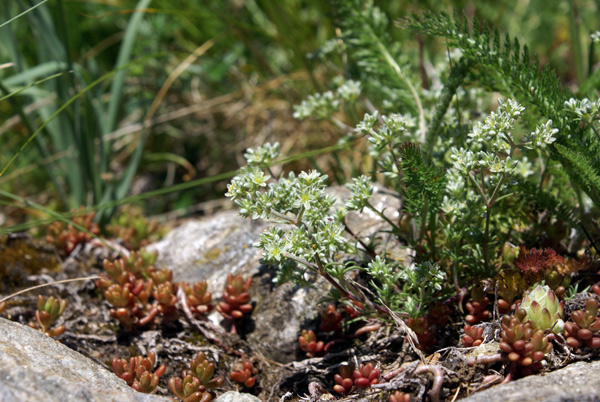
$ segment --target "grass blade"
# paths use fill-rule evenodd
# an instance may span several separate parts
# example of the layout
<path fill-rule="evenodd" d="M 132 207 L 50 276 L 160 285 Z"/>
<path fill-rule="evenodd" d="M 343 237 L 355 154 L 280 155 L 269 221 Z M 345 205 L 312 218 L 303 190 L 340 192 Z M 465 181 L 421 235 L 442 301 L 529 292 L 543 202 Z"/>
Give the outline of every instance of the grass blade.
<path fill-rule="evenodd" d="M 14 161 L 39 133 L 57 116 L 70 105 L 87 92 L 99 84 L 107 80 L 121 70 L 126 69 L 132 65 L 146 60 L 150 58 L 158 57 L 159 55 L 163 55 L 163 53 L 156 54 L 150 54 L 138 59 L 133 60 L 123 65 L 116 69 L 105 74 L 88 85 L 72 97 L 52 114 L 48 119 L 44 121 L 40 127 L 32 134 L 19 150 L 9 161 L 0 173 L 1 178 L 7 170 Z"/>
<path fill-rule="evenodd" d="M 17 19 L 25 15 L 36 8 L 43 4 L 47 2 L 49 0 L 42 0 L 41 2 L 33 6 L 21 13 L 5 22 L 1 24 L 0 25 L 0 29 Z"/>
<path fill-rule="evenodd" d="M 126 71 L 120 68 L 127 64 L 130 59 L 134 44 L 135 37 L 139 26 L 144 14 L 144 10 L 150 4 L 151 0 L 140 0 L 137 5 L 134 13 L 131 19 L 127 25 L 123 42 L 120 48 L 115 68 L 119 73 L 115 77 L 111 85 L 110 91 L 111 97 L 109 102 L 107 119 L 103 133 L 105 134 L 113 130 L 116 124 L 118 111 L 121 105 L 120 103 L 122 95 L 124 81 L 126 76 Z"/>

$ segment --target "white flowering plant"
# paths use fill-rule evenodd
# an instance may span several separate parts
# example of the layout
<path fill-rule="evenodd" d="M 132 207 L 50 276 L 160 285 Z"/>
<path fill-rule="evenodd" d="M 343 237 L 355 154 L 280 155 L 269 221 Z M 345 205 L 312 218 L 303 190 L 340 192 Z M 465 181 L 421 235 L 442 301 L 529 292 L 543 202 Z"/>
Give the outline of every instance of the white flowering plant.
<path fill-rule="evenodd" d="M 583 211 L 590 204 L 600 205 L 600 134 L 596 126 L 600 113 L 600 103 L 591 97 L 579 99 L 568 96 L 553 75 L 531 63 L 527 51 L 508 39 L 502 45 L 498 32 L 470 30 L 469 25 L 444 15 L 427 14 L 410 16 L 402 24 L 413 31 L 446 38 L 455 49 L 448 53 L 449 61 L 439 63 L 431 74 L 428 89 L 414 84 L 415 76 L 402 60 L 401 50 L 393 45 L 384 28 L 387 21 L 370 1 L 360 12 L 340 4 L 344 15 L 341 39 L 328 42 L 321 55 L 340 54 L 340 60 L 354 60 L 353 68 L 338 69 L 346 74 L 332 80 L 330 90 L 307 98 L 294 109 L 297 118 L 331 119 L 344 134 L 339 146 L 351 146 L 369 161 L 352 169 L 357 173 L 346 185 L 351 195 L 341 205 L 325 191 L 330 178 L 316 170 L 277 176 L 270 167 L 277 162 L 279 146 L 270 144 L 246 151 L 247 164 L 229 185 L 227 195 L 239 206 L 241 216 L 270 220 L 277 224 L 262 235 L 255 245 L 263 250 L 264 262 L 278 267 L 276 282 L 292 280 L 300 284 L 313 283 L 316 275 L 327 279 L 336 297 L 359 302 L 372 312 L 384 316 L 390 311 L 415 318 L 425 314 L 432 303 L 467 294 L 466 289 L 483 279 L 498 279 L 503 270 L 511 268 L 517 245 L 539 242 L 554 229 L 556 245 L 567 239 L 556 227 L 575 227 L 574 211 Z M 397 261 L 380 252 L 366 239 L 358 238 L 346 225 L 346 214 L 371 212 L 387 222 L 392 241 L 413 251 L 411 261 Z M 394 219 L 371 202 L 376 180 L 397 192 L 402 206 Z M 490 94 L 489 88 L 507 97 Z"/>

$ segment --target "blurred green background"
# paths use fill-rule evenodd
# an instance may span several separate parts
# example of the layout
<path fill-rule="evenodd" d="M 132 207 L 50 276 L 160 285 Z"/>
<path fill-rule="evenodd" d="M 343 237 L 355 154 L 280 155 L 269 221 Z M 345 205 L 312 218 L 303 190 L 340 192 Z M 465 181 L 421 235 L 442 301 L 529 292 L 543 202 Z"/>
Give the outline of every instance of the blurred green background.
<path fill-rule="evenodd" d="M 207 213 L 223 206 L 222 198 L 227 181 L 217 175 L 236 170 L 243 162 L 244 149 L 279 140 L 284 156 L 319 149 L 336 143 L 340 136 L 339 129 L 327 122 L 294 120 L 292 107 L 309 94 L 325 90 L 332 77 L 341 73 L 335 63 L 314 53 L 330 39 L 340 35 L 334 20 L 335 1 L 265 0 L 150 0 L 130 1 L 4 0 L 0 13 L 0 170 L 5 170 L 0 179 L 2 209 L 0 223 L 6 228 L 45 214 L 36 208 L 26 208 L 23 198 L 58 212 L 84 205 L 118 204 L 124 197 L 156 191 L 163 193 L 141 199 L 147 214 L 166 218 Z M 598 2 L 579 0 L 521 0 L 473 1 L 375 1 L 389 18 L 388 30 L 412 65 L 416 84 L 419 80 L 419 66 L 446 57 L 445 43 L 429 38 L 419 38 L 393 23 L 409 13 L 421 10 L 466 12 L 516 37 L 540 57 L 541 65 L 551 64 L 566 87 L 576 88 L 593 67 L 594 55 L 588 55 L 589 35 L 598 29 Z M 295 162 L 290 168 L 296 169 L 316 166 L 327 172 L 333 161 L 341 164 L 337 155 L 325 154 Z M 101 210 L 98 219 L 106 223 L 115 209 L 109 208 Z"/>

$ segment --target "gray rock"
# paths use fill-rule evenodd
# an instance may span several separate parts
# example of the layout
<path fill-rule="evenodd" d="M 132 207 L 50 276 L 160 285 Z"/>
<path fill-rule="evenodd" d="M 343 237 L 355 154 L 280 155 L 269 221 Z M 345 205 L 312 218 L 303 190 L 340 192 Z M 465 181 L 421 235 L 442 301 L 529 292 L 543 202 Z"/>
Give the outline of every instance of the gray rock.
<path fill-rule="evenodd" d="M 248 219 L 238 216 L 237 211 L 225 211 L 204 219 L 189 221 L 170 232 L 163 240 L 150 246 L 149 249 L 157 250 L 159 254 L 157 266 L 173 270 L 174 280 L 192 282 L 206 279 L 214 298 L 218 298 L 222 292 L 228 273 L 254 278 L 250 293 L 256 305 L 252 315 L 253 328 L 247 331 L 247 340 L 267 358 L 283 363 L 291 362 L 296 357 L 297 337 L 307 321 L 317 316 L 322 307 L 316 304 L 325 294 L 327 283 L 317 283 L 316 289 L 302 289 L 289 284 L 274 288 L 272 281 L 275 273 L 259 263 L 262 252 L 252 246 L 262 232 L 274 224 L 266 221 Z M 347 219 L 347 224 L 355 234 L 367 239 L 379 235 L 379 245 L 398 245 L 396 241 L 387 241 L 390 234 L 379 232 L 388 228 L 384 220 L 372 212 L 366 210 L 362 213 L 352 212 Z M 377 190 L 371 202 L 391 219 L 397 219 L 400 200 L 391 193 Z M 342 205 L 345 199 L 349 197 L 349 191 L 344 187 L 335 187 L 328 190 L 337 200 L 337 205 Z M 386 254 L 398 259 L 408 259 L 408 253 L 401 247 L 390 247 Z M 212 321 L 218 321 L 221 316 L 211 315 Z"/>
<path fill-rule="evenodd" d="M 462 400 L 466 402 L 520 402 L 524 401 L 531 402 L 585 402 L 600 401 L 600 361 L 589 363 L 579 362 L 544 375 L 530 376 L 479 392 Z"/>
<path fill-rule="evenodd" d="M 214 400 L 214 402 L 261 402 L 261 400 L 255 396 L 245 393 L 241 393 L 233 391 L 229 391 L 221 395 Z"/>
<path fill-rule="evenodd" d="M 4 402 L 41 401 L 50 402 L 88 401 L 99 402 L 107 401 L 122 402 L 149 402 L 172 401 L 168 398 L 139 393 L 131 388 L 122 380 L 101 366 L 40 332 L 26 326 L 0 318 L 0 399 Z"/>
<path fill-rule="evenodd" d="M 209 290 L 215 294 L 221 294 L 228 273 L 256 276 L 259 267 L 260 251 L 251 247 L 262 232 L 272 224 L 268 222 L 248 219 L 238 216 L 237 211 L 226 211 L 207 218 L 187 222 L 168 233 L 163 240 L 148 247 L 149 250 L 157 250 L 159 254 L 157 266 L 173 270 L 174 281 L 185 281 L 191 283 L 205 279 L 209 284 Z"/>

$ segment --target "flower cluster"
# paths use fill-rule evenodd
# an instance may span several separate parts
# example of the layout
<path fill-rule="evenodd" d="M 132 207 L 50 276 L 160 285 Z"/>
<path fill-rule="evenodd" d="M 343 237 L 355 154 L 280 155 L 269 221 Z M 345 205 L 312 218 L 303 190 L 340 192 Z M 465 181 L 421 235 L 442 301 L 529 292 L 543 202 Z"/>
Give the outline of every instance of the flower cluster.
<path fill-rule="evenodd" d="M 249 166 L 268 166 L 279 156 L 280 144 L 277 142 L 273 144 L 267 143 L 261 147 L 254 149 L 249 147 L 244 154 L 244 158 Z"/>
<path fill-rule="evenodd" d="M 586 98 L 580 100 L 578 99 L 572 98 L 564 103 L 565 109 L 575 117 L 575 119 L 591 124 L 594 120 L 598 119 L 598 116 L 600 112 L 600 99 L 595 100 L 590 100 Z"/>
<path fill-rule="evenodd" d="M 538 125 L 535 131 L 530 134 L 526 141 L 527 142 L 523 145 L 527 148 L 532 149 L 541 149 L 547 145 L 552 143 L 556 140 L 555 136 L 558 132 L 558 129 L 552 127 L 552 120 L 548 120 L 545 124 Z"/>
<path fill-rule="evenodd" d="M 279 265 L 281 269 L 276 280 L 280 283 L 290 279 L 302 280 L 302 270 L 296 270 L 295 263 L 300 262 L 307 268 L 317 271 L 323 271 L 325 267 L 335 263 L 335 257 L 339 251 L 348 248 L 347 242 L 342 235 L 343 229 L 334 215 L 329 213 L 336 199 L 324 193 L 327 176 L 315 171 L 301 173 L 297 176 L 290 172 L 287 178 L 273 179 L 257 167 L 248 166 L 229 183 L 227 195 L 240 207 L 240 215 L 247 217 L 268 219 L 293 225 L 286 230 L 279 227 L 273 227 L 262 234 L 255 246 L 262 249 L 264 262 Z M 322 268 L 315 268 L 318 264 Z"/>
<path fill-rule="evenodd" d="M 304 119 L 313 116 L 320 119 L 326 119 L 332 116 L 339 108 L 341 101 L 348 102 L 354 102 L 361 93 L 361 85 L 359 81 L 347 80 L 339 85 L 335 92 L 329 91 L 319 94 L 309 95 L 307 99 L 302 101 L 300 105 L 294 106 L 294 118 L 299 119 Z"/>
<path fill-rule="evenodd" d="M 399 178 L 400 174 L 399 170 L 401 158 L 396 149 L 403 143 L 416 140 L 415 136 L 410 130 L 412 123 L 408 117 L 398 114 L 385 115 L 381 116 L 376 112 L 373 114 L 365 114 L 364 119 L 356 126 L 356 133 L 366 138 L 369 144 L 369 152 L 372 156 L 377 158 L 377 162 L 384 174 L 393 179 Z"/>

